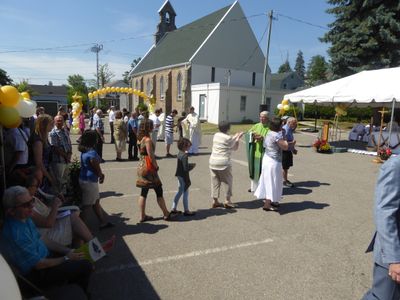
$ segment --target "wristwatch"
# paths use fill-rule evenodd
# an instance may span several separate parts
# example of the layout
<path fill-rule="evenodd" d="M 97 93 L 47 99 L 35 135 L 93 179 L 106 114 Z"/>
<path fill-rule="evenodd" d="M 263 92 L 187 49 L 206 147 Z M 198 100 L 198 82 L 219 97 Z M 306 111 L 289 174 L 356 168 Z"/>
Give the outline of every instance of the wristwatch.
<path fill-rule="evenodd" d="M 64 262 L 68 261 L 71 259 L 67 256 L 65 256 L 63 257 L 64 261 Z"/>

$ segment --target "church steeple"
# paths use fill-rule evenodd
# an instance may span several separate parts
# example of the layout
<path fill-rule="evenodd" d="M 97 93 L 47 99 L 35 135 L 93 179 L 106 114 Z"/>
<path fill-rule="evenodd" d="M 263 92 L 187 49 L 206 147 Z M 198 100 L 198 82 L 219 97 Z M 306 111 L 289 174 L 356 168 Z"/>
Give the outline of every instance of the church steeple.
<path fill-rule="evenodd" d="M 159 10 L 158 12 L 160 17 L 160 21 L 158 25 L 157 26 L 157 31 L 155 35 L 155 43 L 157 44 L 166 33 L 172 31 L 176 29 L 175 20 L 176 14 L 169 0 L 166 0 Z"/>

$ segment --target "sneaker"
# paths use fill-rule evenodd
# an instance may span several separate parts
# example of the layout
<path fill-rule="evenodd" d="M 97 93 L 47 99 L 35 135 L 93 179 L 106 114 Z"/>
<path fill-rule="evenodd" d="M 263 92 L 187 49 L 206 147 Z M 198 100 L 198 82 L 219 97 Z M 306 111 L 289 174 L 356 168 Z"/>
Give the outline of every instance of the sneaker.
<path fill-rule="evenodd" d="M 291 187 L 291 188 L 294 187 L 294 184 L 288 180 L 286 181 L 284 181 L 283 184 L 284 186 Z"/>

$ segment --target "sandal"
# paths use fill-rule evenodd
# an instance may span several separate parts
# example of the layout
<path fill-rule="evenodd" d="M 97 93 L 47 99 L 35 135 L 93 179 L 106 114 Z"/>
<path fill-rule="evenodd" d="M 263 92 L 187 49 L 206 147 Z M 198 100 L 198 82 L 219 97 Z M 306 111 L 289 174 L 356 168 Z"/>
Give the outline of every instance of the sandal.
<path fill-rule="evenodd" d="M 145 216 L 143 219 L 138 222 L 143 223 L 145 222 L 148 221 L 155 219 L 151 216 L 147 215 L 146 215 Z"/>
<path fill-rule="evenodd" d="M 106 224 L 100 225 L 99 229 L 101 230 L 113 227 L 116 225 L 111 222 L 107 222 Z"/>
<path fill-rule="evenodd" d="M 218 202 L 219 203 L 213 203 L 211 208 L 214 208 L 223 207 L 223 204 Z"/>
<path fill-rule="evenodd" d="M 271 202 L 271 206 L 277 208 L 281 207 L 280 206 L 280 203 L 278 202 Z"/>
<path fill-rule="evenodd" d="M 225 209 L 231 209 L 235 208 L 235 205 L 232 203 L 224 203 L 223 206 Z"/>
<path fill-rule="evenodd" d="M 173 214 L 171 211 L 168 215 L 163 217 L 164 221 L 171 221 L 172 220 L 172 216 Z"/>
<path fill-rule="evenodd" d="M 169 213 L 174 214 L 182 214 L 182 211 L 176 210 L 171 210 L 171 212 Z"/>
<path fill-rule="evenodd" d="M 277 212 L 280 210 L 277 208 L 272 206 L 269 208 L 263 207 L 262 209 L 265 211 L 273 211 Z"/>

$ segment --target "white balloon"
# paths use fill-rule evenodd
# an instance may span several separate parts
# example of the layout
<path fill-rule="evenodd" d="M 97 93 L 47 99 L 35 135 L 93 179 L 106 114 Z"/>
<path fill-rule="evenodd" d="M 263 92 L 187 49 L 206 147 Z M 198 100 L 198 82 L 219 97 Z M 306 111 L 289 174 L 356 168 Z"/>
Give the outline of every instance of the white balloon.
<path fill-rule="evenodd" d="M 35 113 L 36 108 L 35 104 L 37 104 L 30 101 L 24 100 L 20 100 L 17 105 L 16 108 L 22 118 L 28 118 L 34 115 Z"/>
<path fill-rule="evenodd" d="M 278 104 L 277 107 L 279 110 L 283 109 L 283 105 L 282 104 Z"/>

